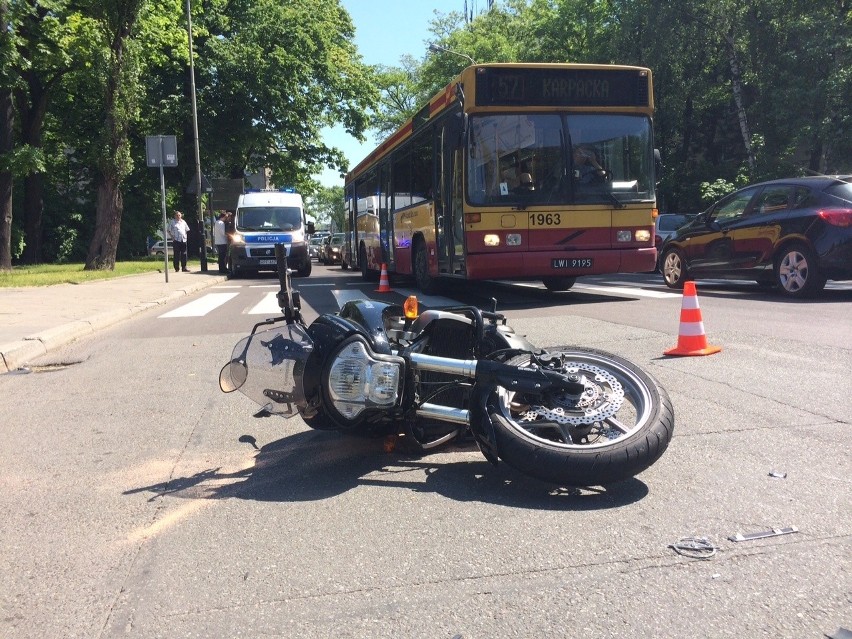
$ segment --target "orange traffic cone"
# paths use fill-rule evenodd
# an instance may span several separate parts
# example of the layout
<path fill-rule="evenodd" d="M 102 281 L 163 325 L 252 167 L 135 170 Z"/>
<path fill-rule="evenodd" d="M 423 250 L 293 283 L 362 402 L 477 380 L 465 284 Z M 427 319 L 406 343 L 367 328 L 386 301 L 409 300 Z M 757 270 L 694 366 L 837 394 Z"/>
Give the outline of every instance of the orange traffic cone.
<path fill-rule="evenodd" d="M 390 287 L 387 269 L 387 265 L 384 263 L 382 263 L 380 279 L 379 284 L 379 288 L 375 290 L 382 293 L 392 292 Z"/>
<path fill-rule="evenodd" d="M 714 354 L 721 351 L 721 347 L 708 345 L 698 302 L 695 284 L 693 281 L 686 281 L 684 286 L 678 342 L 677 346 L 664 352 L 665 355 L 676 356 L 694 356 Z"/>

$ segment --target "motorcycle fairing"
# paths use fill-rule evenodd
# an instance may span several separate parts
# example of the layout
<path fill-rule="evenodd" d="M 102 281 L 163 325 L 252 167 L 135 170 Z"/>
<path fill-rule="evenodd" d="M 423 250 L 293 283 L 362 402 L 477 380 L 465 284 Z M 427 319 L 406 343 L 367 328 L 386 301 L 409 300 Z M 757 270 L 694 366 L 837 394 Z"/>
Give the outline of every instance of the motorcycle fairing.
<path fill-rule="evenodd" d="M 257 331 L 258 325 L 253 332 L 235 345 L 230 362 L 223 367 L 220 377 L 220 385 L 223 391 L 238 390 L 261 406 L 264 413 L 280 415 L 287 418 L 295 415 L 307 405 L 302 380 L 307 361 L 314 349 L 314 343 L 304 328 L 298 324 L 279 324 L 262 331 Z"/>

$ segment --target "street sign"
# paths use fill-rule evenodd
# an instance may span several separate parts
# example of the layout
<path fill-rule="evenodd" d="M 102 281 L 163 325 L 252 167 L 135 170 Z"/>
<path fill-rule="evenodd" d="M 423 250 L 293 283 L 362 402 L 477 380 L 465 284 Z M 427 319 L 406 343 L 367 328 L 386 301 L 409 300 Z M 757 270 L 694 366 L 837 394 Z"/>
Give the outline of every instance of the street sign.
<path fill-rule="evenodd" d="M 191 180 L 186 190 L 186 194 L 197 194 L 197 176 L 193 175 Z M 206 177 L 202 174 L 201 178 L 202 186 L 202 192 L 207 194 L 212 193 L 213 189 L 210 183 Z"/>
<path fill-rule="evenodd" d="M 159 135 L 157 136 L 146 136 L 146 150 L 147 166 L 152 167 L 178 167 L 176 136 L 167 136 Z"/>
<path fill-rule="evenodd" d="M 239 197 L 244 191 L 244 180 L 240 179 L 235 179 L 213 178 L 213 190 L 211 206 L 212 210 L 235 210 Z"/>

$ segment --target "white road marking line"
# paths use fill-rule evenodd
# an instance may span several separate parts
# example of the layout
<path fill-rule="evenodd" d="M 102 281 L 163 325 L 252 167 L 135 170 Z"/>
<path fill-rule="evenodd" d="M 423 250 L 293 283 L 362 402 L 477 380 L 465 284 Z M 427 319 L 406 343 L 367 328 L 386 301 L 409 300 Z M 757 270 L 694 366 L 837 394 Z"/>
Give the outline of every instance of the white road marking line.
<path fill-rule="evenodd" d="M 200 298 L 179 307 L 159 316 L 159 318 L 192 317 L 198 317 L 203 316 L 237 296 L 239 293 L 208 293 Z"/>
<path fill-rule="evenodd" d="M 620 294 L 643 297 L 656 298 L 664 299 L 665 298 L 679 298 L 683 296 L 679 293 L 674 293 L 619 286 L 611 286 L 607 287 L 599 286 L 575 285 L 572 290 L 577 289 L 595 291 L 611 294 Z"/>
<path fill-rule="evenodd" d="M 268 316 L 281 315 L 281 310 L 278 304 L 276 292 L 266 292 L 262 300 L 250 309 L 246 314 L 253 315 L 262 314 Z"/>

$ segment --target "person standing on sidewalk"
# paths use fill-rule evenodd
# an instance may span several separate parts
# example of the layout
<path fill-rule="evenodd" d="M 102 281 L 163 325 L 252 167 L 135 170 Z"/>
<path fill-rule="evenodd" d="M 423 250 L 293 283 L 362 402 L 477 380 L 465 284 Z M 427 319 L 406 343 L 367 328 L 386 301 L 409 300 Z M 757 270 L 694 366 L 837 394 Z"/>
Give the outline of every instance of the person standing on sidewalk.
<path fill-rule="evenodd" d="M 226 212 L 221 212 L 218 217 L 214 225 L 213 235 L 218 257 L 218 269 L 220 273 L 226 273 L 226 260 L 228 245 L 228 239 L 226 231 L 226 225 L 225 221 L 227 216 Z"/>
<path fill-rule="evenodd" d="M 174 217 L 172 222 L 169 227 L 169 235 L 173 242 L 173 252 L 174 270 L 188 272 L 187 263 L 187 237 L 189 230 L 188 224 L 183 220 L 181 211 L 174 211 Z"/>

